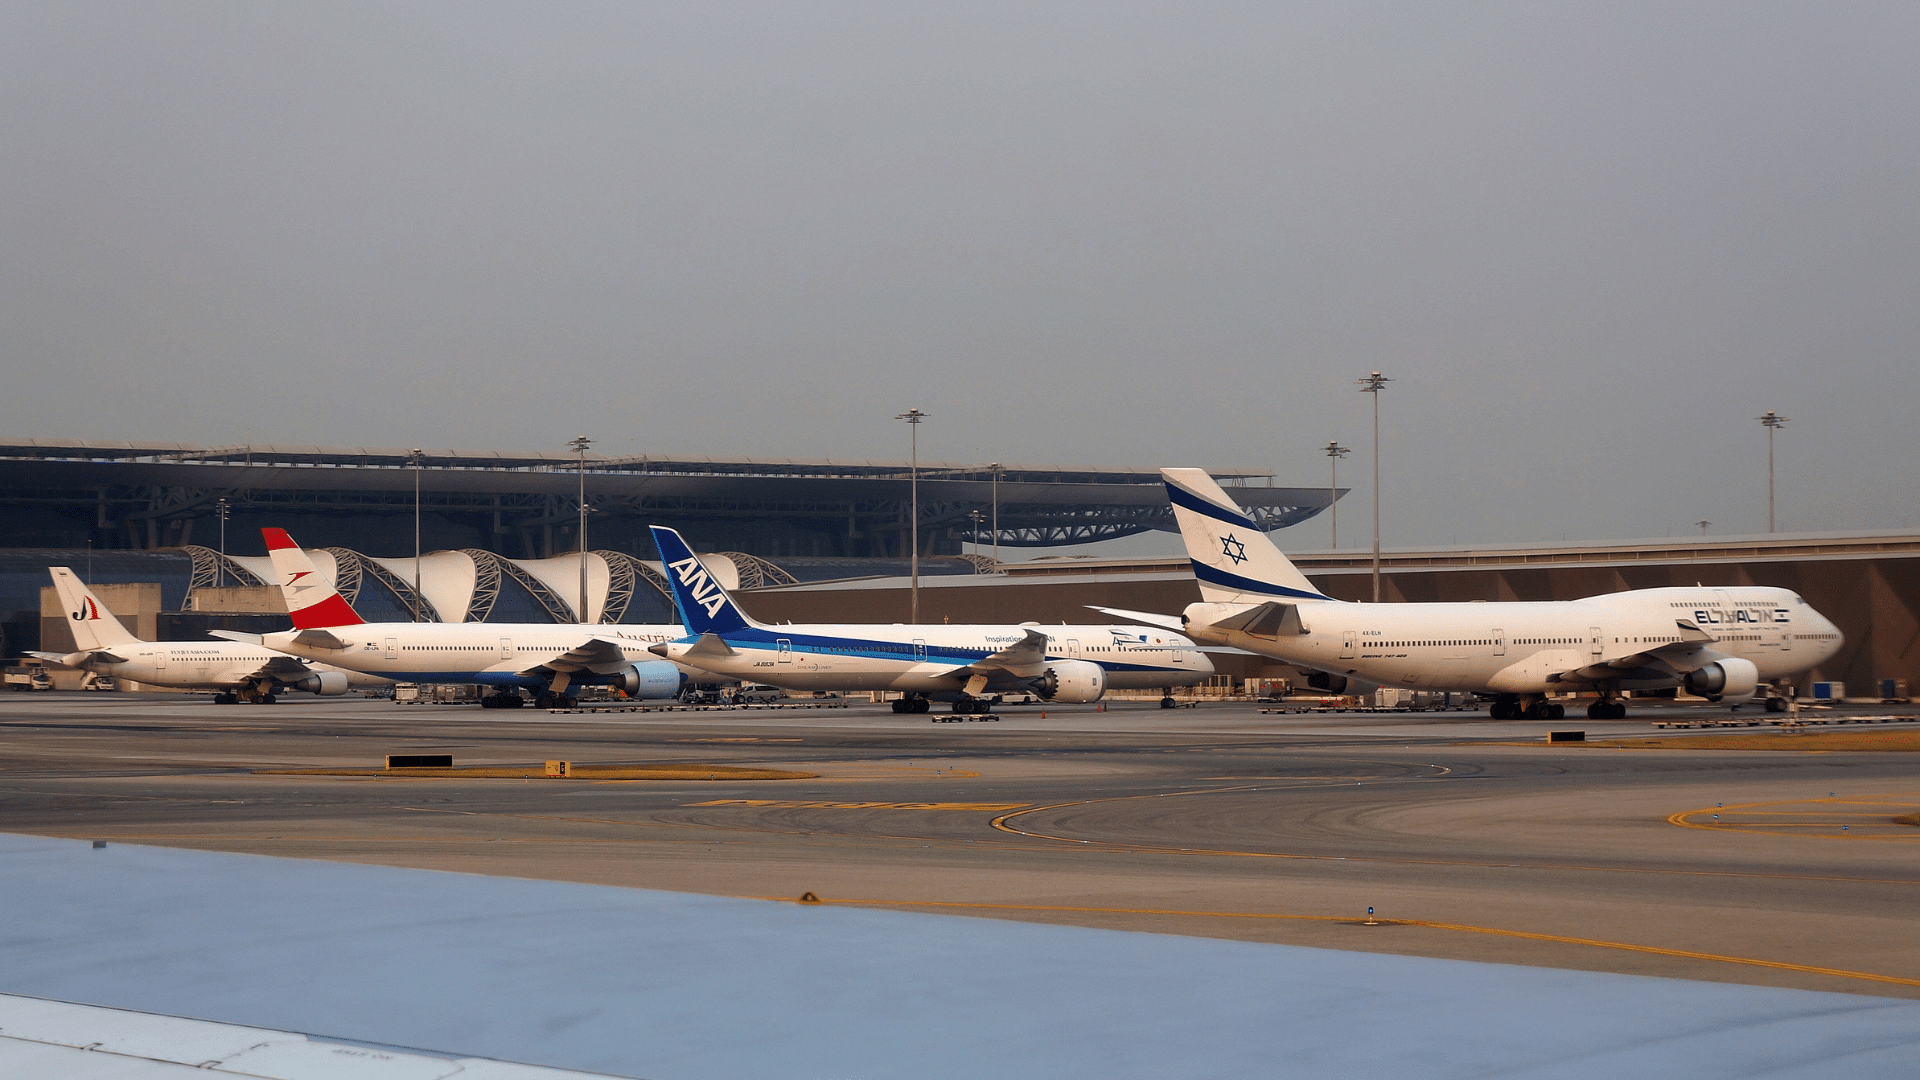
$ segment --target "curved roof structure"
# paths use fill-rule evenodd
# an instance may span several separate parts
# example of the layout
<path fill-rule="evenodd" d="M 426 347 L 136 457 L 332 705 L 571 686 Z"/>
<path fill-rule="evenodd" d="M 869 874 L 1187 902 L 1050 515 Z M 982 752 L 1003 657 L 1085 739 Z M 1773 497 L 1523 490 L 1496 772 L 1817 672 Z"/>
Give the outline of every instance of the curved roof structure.
<path fill-rule="evenodd" d="M 905 555 L 911 504 L 909 463 L 902 461 L 575 455 L 486 451 L 300 446 L 201 446 L 173 443 L 17 440 L 0 443 L 0 507 L 47 531 L 67 527 L 74 536 L 10 541 L 55 546 L 156 548 L 207 542 L 218 527 L 222 499 L 231 517 L 228 549 L 259 550 L 244 534 L 259 523 L 289 527 L 301 541 L 370 549 L 411 548 L 416 483 L 420 509 L 442 533 L 435 547 L 474 547 L 534 560 L 572 550 L 582 481 L 592 515 L 589 546 L 647 553 L 646 524 L 673 524 L 702 546 L 730 548 L 760 556 L 880 557 Z M 1174 527 L 1157 469 L 928 461 L 919 465 L 919 530 L 923 554 L 958 554 L 977 534 L 984 544 L 1024 547 L 1069 545 Z M 1262 527 L 1274 530 L 1315 516 L 1339 494 L 1324 487 L 1274 487 L 1265 470 L 1211 469 Z M 340 523 L 342 514 L 357 519 L 351 531 Z"/>

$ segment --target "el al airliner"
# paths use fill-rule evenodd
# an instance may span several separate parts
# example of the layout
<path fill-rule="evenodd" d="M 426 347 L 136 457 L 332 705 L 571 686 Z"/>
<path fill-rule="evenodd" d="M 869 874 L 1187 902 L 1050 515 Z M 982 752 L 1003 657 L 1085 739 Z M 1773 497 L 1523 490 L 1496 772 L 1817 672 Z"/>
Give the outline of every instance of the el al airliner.
<path fill-rule="evenodd" d="M 803 690 L 892 690 L 905 695 L 894 703 L 894 712 L 929 712 L 931 700 L 952 701 L 954 713 L 990 712 L 994 693 L 1030 693 L 1049 701 L 1082 703 L 1098 701 L 1108 689 L 1150 689 L 1195 684 L 1213 674 L 1212 664 L 1187 637 L 1153 626 L 1096 625 L 1039 627 L 1035 625 L 791 624 L 765 625 L 747 618 L 674 529 L 655 526 L 651 529 L 689 639 L 653 646 L 653 653 L 728 677 Z"/>
<path fill-rule="evenodd" d="M 1548 694 L 1576 692 L 1597 694 L 1589 718 L 1623 718 L 1622 691 L 1676 687 L 1713 699 L 1746 700 L 1763 684 L 1784 688 L 1787 679 L 1831 659 L 1844 643 L 1836 626 L 1789 589 L 1753 586 L 1666 588 L 1625 591 L 1570 601 L 1361 604 L 1334 600 L 1316 589 L 1211 477 L 1200 469 L 1163 469 L 1163 476 L 1203 599 L 1187 607 L 1179 623 L 1192 638 L 1267 655 L 1310 669 L 1383 685 L 1475 693 L 1491 697 L 1493 717 L 1552 719 L 1564 711 Z M 1785 703 L 1770 693 L 1768 708 Z"/>

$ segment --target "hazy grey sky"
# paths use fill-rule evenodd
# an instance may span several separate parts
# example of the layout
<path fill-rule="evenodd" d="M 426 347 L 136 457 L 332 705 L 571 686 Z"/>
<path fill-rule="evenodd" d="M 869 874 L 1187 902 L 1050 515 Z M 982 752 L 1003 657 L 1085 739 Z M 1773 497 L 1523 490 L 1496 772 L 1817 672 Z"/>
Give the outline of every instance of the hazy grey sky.
<path fill-rule="evenodd" d="M 923 457 L 964 460 L 1273 467 L 1281 483 L 1324 484 L 1329 438 L 1357 447 L 1342 480 L 1365 476 L 1369 413 L 1352 380 L 1376 366 L 1395 379 L 1382 400 L 1388 544 L 1622 537 L 1765 529 L 1764 410 L 1794 418 L 1779 440 L 1782 529 L 1914 528 L 1920 508 L 1920 5 L 1890 4 L 1206 4 L 246 3 L 8 3 L 0 7 L 0 346 L 8 369 L 0 436 L 554 449 L 583 431 L 611 453 L 905 457 L 904 408 L 924 408 Z M 1347 500 L 1342 539 L 1363 537 L 1365 488 Z M 1318 522 L 1281 534 L 1292 547 L 1325 544 Z"/>

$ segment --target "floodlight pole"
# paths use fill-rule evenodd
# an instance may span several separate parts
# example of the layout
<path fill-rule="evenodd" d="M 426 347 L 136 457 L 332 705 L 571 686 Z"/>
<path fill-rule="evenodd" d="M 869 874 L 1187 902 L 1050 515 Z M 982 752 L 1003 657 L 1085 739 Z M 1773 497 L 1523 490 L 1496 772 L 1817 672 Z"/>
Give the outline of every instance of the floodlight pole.
<path fill-rule="evenodd" d="M 1713 523 L 1704 519 L 1694 523 L 1700 528 L 1703 538 L 1706 534 L 1706 530 Z"/>
<path fill-rule="evenodd" d="M 1362 392 L 1373 395 L 1373 539 L 1372 562 L 1372 600 L 1377 604 L 1381 598 L 1380 555 L 1380 509 L 1379 452 L 1379 393 L 1391 379 L 1375 371 L 1357 381 Z"/>
<path fill-rule="evenodd" d="M 1777 415 L 1774 411 L 1770 410 L 1758 419 L 1767 430 L 1768 468 L 1768 531 L 1771 535 L 1775 530 L 1775 501 L 1774 432 L 1788 422 L 1789 418 Z"/>
<path fill-rule="evenodd" d="M 1000 556 L 1000 541 L 998 523 L 998 486 L 1004 467 L 1001 463 L 995 462 L 988 465 L 993 474 L 992 487 L 992 517 L 991 524 L 994 543 L 994 558 L 996 565 L 996 572 L 999 568 Z"/>
<path fill-rule="evenodd" d="M 216 588 L 224 587 L 224 574 L 226 527 L 230 510 L 229 501 L 223 497 L 216 500 L 216 514 L 219 524 L 219 560 L 216 567 Z"/>
<path fill-rule="evenodd" d="M 910 563 L 910 623 L 918 625 L 918 538 L 917 465 L 917 428 L 928 415 L 915 407 L 894 418 L 906 421 L 910 427 L 911 460 L 910 471 L 911 510 L 910 529 L 911 556 Z"/>
<path fill-rule="evenodd" d="M 421 470 L 423 459 L 423 450 L 414 447 L 409 455 L 414 474 L 414 518 L 415 562 L 413 588 L 410 603 L 412 622 L 421 622 L 420 602 L 422 545 L 421 538 Z"/>
<path fill-rule="evenodd" d="M 588 606 L 587 521 L 588 508 L 585 493 L 585 454 L 592 441 L 586 436 L 577 436 L 567 444 L 578 454 L 579 498 L 579 595 L 578 618 L 581 623 L 590 622 Z"/>
<path fill-rule="evenodd" d="M 1329 504 L 1331 523 L 1331 547 L 1338 549 L 1337 516 L 1337 465 L 1339 460 L 1351 452 L 1350 448 L 1342 447 L 1335 441 L 1331 441 L 1323 450 L 1330 459 L 1330 500 Z"/>

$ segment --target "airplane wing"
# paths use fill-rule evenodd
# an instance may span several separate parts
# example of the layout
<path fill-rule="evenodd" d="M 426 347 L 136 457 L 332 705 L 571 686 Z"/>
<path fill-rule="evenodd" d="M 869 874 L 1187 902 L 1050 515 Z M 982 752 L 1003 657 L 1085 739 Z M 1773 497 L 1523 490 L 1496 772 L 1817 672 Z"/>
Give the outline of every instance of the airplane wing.
<path fill-rule="evenodd" d="M 263 635 L 237 631 L 216 629 L 207 632 L 214 637 L 246 644 L 263 645 Z"/>
<path fill-rule="evenodd" d="M 250 673 L 248 677 L 272 677 L 278 679 L 300 678 L 312 673 L 312 669 L 302 661 L 290 655 L 283 654 L 266 660 Z"/>
<path fill-rule="evenodd" d="M 1637 669 L 1650 668 L 1677 675 L 1696 670 L 1718 659 L 1722 655 L 1706 647 L 1718 640 L 1687 619 L 1676 620 L 1681 640 L 1615 658 L 1605 660 L 1560 674 L 1559 682 L 1595 682 L 1618 677 Z"/>
<path fill-rule="evenodd" d="M 1084 605 L 1090 609 L 1106 614 L 1125 621 L 1157 626 L 1178 632 L 1185 633 L 1185 625 L 1182 616 L 1151 613 L 1092 605 Z"/>
<path fill-rule="evenodd" d="M 630 662 L 621 644 L 609 639 L 594 637 L 567 652 L 517 674 L 528 677 L 537 677 L 547 672 L 566 672 L 591 671 L 602 674 L 615 667 Z"/>
<path fill-rule="evenodd" d="M 945 674 L 953 676 L 975 676 L 1003 672 L 1026 678 L 1039 677 L 1046 669 L 1048 635 L 1036 629 L 1027 629 L 1022 640 L 970 664 L 953 669 Z"/>

